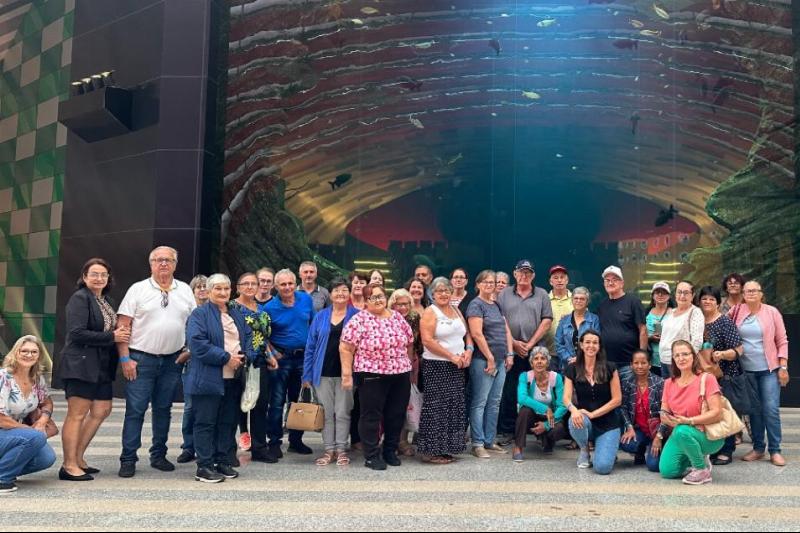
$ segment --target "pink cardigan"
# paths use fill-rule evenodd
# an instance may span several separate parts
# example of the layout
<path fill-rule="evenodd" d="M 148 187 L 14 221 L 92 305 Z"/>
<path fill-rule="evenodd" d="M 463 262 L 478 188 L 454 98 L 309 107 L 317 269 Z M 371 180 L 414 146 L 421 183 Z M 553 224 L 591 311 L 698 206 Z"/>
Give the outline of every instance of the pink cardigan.
<path fill-rule="evenodd" d="M 777 308 L 763 303 L 760 310 L 756 316 L 763 332 L 764 348 L 770 371 L 774 371 L 780 366 L 779 359 L 783 358 L 788 360 L 788 338 L 784 322 L 781 314 Z M 728 315 L 736 324 L 737 328 L 741 326 L 745 319 L 751 314 L 749 308 L 746 304 L 738 304 L 729 310 Z"/>

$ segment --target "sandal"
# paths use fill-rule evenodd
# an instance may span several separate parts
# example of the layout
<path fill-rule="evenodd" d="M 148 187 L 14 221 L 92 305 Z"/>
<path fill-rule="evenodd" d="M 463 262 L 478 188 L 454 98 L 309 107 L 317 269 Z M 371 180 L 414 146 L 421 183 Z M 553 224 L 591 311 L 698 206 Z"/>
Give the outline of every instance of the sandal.
<path fill-rule="evenodd" d="M 316 460 L 316 466 L 326 466 L 332 463 L 334 459 L 334 452 L 326 452 Z"/>
<path fill-rule="evenodd" d="M 449 458 L 442 456 L 431 456 L 423 458 L 423 462 L 440 465 L 451 464 L 454 460 L 453 458 Z"/>
<path fill-rule="evenodd" d="M 575 442 L 573 441 L 566 445 L 565 444 L 565 449 L 571 451 L 576 451 L 580 449 L 579 445 Z"/>
<path fill-rule="evenodd" d="M 732 457 L 724 455 L 719 455 L 711 460 L 712 464 L 712 465 L 719 466 L 724 465 L 728 465 L 732 463 Z"/>
<path fill-rule="evenodd" d="M 347 453 L 345 452 L 340 452 L 337 454 L 336 465 L 339 466 L 346 466 L 350 464 L 350 459 Z"/>

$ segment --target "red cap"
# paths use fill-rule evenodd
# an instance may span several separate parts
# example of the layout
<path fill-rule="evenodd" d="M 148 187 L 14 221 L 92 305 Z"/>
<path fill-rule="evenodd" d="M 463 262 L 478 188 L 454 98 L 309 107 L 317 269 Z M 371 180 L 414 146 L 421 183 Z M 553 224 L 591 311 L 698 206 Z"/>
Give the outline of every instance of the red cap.
<path fill-rule="evenodd" d="M 555 273 L 560 271 L 566 273 L 564 274 L 568 274 L 567 268 L 561 265 L 554 265 L 549 272 L 551 276 Z"/>

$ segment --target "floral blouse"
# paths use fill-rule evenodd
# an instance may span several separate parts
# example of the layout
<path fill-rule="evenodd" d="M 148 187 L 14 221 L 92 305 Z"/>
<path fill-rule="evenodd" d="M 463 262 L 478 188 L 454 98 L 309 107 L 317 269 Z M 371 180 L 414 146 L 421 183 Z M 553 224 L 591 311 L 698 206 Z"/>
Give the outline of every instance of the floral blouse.
<path fill-rule="evenodd" d="M 39 383 L 34 385 L 31 393 L 29 397 L 25 398 L 12 374 L 7 369 L 0 369 L 0 414 L 10 417 L 17 422 L 21 423 L 49 397 L 49 392 L 44 376 L 40 377 Z"/>
<path fill-rule="evenodd" d="M 412 367 L 408 352 L 408 345 L 414 343 L 414 335 L 407 321 L 395 310 L 389 318 L 379 318 L 367 311 L 361 311 L 348 322 L 342 334 L 341 341 L 356 346 L 353 372 L 359 372 L 390 375 L 403 374 L 411 371 Z"/>

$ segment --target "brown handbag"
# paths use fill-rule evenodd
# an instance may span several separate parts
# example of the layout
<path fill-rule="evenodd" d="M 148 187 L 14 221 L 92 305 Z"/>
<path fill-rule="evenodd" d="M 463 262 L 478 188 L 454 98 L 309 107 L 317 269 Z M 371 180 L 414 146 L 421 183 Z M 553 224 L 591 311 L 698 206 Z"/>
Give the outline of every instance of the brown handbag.
<path fill-rule="evenodd" d="M 312 388 L 310 390 L 310 402 L 303 402 L 303 388 L 297 402 L 292 402 L 289 407 L 288 416 L 286 427 L 290 430 L 320 432 L 323 430 L 325 417 L 323 406 L 316 401 L 315 395 Z"/>
<path fill-rule="evenodd" d="M 59 434 L 59 430 L 54 420 L 50 417 L 45 427 L 46 435 L 48 439 L 55 437 Z M 26 418 L 25 423 L 27 425 L 32 426 L 41 418 L 42 414 L 40 409 L 36 409 Z"/>

